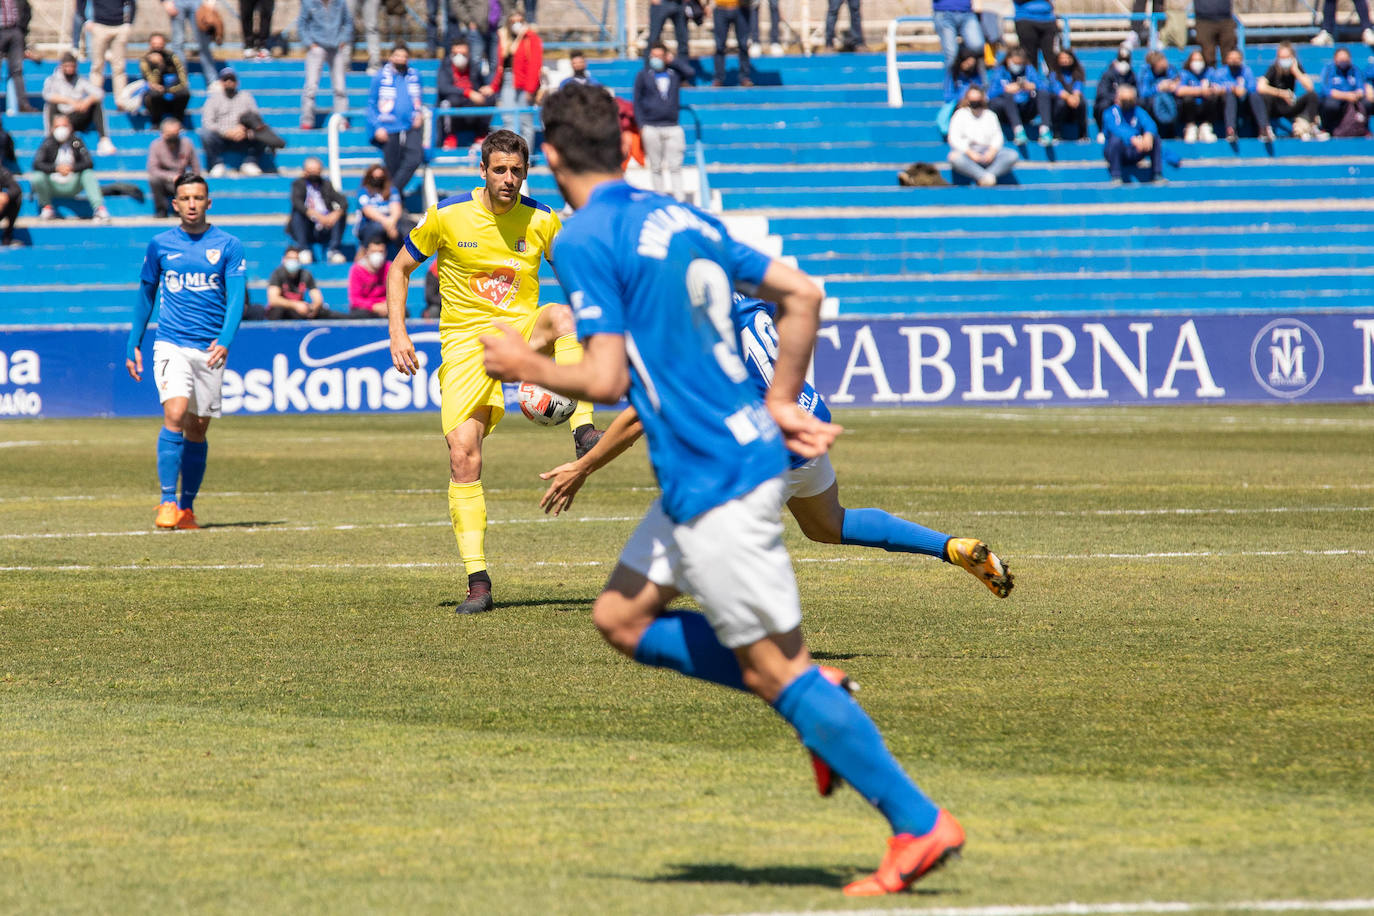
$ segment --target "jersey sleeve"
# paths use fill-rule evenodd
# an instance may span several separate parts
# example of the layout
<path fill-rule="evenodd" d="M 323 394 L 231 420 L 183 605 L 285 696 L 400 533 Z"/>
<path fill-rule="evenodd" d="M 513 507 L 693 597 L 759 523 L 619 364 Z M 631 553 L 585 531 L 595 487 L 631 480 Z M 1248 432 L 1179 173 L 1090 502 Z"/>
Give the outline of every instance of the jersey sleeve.
<path fill-rule="evenodd" d="M 160 252 L 156 240 L 152 240 L 147 247 L 139 278 L 142 283 L 157 284 L 160 280 Z"/>
<path fill-rule="evenodd" d="M 561 220 L 557 213 L 550 211 L 545 222 L 544 257 L 552 266 L 553 262 L 552 250 L 554 241 L 562 229 Z"/>
<path fill-rule="evenodd" d="M 565 230 L 558 237 L 552 249 L 555 271 L 568 297 L 576 319 L 578 338 L 584 340 L 599 333 L 624 334 L 624 301 L 618 278 L 614 274 L 615 257 L 606 244 L 594 236 Z"/>
<path fill-rule="evenodd" d="M 426 212 L 424 217 L 416 227 L 406 236 L 405 247 L 417 262 L 422 262 L 432 256 L 437 250 L 440 238 L 440 223 L 437 206 L 431 206 Z"/>
<path fill-rule="evenodd" d="M 727 270 L 733 283 L 743 292 L 752 293 L 762 281 L 772 259 L 751 246 L 740 242 L 727 235 L 726 242 Z"/>

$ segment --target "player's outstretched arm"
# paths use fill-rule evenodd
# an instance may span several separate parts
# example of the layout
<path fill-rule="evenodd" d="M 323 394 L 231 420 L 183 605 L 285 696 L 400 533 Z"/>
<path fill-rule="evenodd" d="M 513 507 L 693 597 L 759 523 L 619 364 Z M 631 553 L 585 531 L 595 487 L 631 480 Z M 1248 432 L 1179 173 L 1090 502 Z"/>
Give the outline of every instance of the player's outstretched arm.
<path fill-rule="evenodd" d="M 630 387 L 624 336 L 617 334 L 594 334 L 584 342 L 584 354 L 581 362 L 557 366 L 553 360 L 535 351 L 513 327 L 503 322 L 493 322 L 494 331 L 479 338 L 484 347 L 484 367 L 490 377 L 504 381 L 524 381 L 536 384 L 575 399 L 605 404 L 618 402 Z"/>
<path fill-rule="evenodd" d="M 419 263 L 407 248 L 403 246 L 392 263 L 386 282 L 386 301 L 391 353 L 394 367 L 405 376 L 414 375 L 420 367 L 418 357 L 406 328 L 407 300 L 410 277 Z"/>
<path fill-rule="evenodd" d="M 140 347 L 150 318 L 154 308 L 158 284 L 144 279 L 140 284 L 126 348 L 126 369 L 135 382 L 141 381 L 143 366 Z"/>
<path fill-rule="evenodd" d="M 774 375 L 764 402 L 782 431 L 788 448 L 802 457 L 816 457 L 825 453 L 841 430 L 840 426 L 822 421 L 799 407 L 797 399 L 801 392 L 813 351 L 823 294 L 806 274 L 775 259 L 769 265 L 758 290 L 759 296 L 778 304 L 774 321 L 778 339 L 778 354 L 774 364 Z"/>
<path fill-rule="evenodd" d="M 540 503 L 545 512 L 556 515 L 571 507 L 574 498 L 589 475 L 608 464 L 634 444 L 643 435 L 643 427 L 634 408 L 630 407 L 620 413 L 606 429 L 598 443 L 582 457 L 542 473 L 540 479 L 549 480 L 550 484 Z"/>

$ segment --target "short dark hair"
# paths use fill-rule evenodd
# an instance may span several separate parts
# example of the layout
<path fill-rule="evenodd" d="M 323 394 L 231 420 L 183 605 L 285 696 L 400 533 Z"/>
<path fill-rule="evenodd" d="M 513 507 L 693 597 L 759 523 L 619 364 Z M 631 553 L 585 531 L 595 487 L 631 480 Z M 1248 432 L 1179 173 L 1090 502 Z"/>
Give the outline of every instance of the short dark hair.
<path fill-rule="evenodd" d="M 568 59 L 571 60 L 575 58 L 584 58 L 584 60 L 586 56 L 583 50 L 577 49 L 573 49 L 569 54 Z"/>
<path fill-rule="evenodd" d="M 525 166 L 529 164 L 530 153 L 528 145 L 522 136 L 508 129 L 499 129 L 488 135 L 482 144 L 481 151 L 481 162 L 484 167 L 490 165 L 491 157 L 494 152 L 520 155 Z"/>
<path fill-rule="evenodd" d="M 397 51 L 403 51 L 409 54 L 409 49 L 407 43 L 402 40 L 398 40 L 393 45 L 390 53 L 394 53 Z"/>
<path fill-rule="evenodd" d="M 155 37 L 162 38 L 164 42 L 167 41 L 167 37 L 164 33 L 157 31 L 148 34 L 149 41 Z"/>
<path fill-rule="evenodd" d="M 542 112 L 545 140 L 558 151 L 566 168 L 576 174 L 597 172 L 604 173 L 619 172 L 622 161 L 620 124 L 616 100 L 602 88 L 569 83 L 550 95 L 543 104 Z"/>
<path fill-rule="evenodd" d="M 650 51 L 658 50 L 662 50 L 666 54 L 668 50 L 666 44 L 660 41 L 653 43 L 650 47 Z"/>
<path fill-rule="evenodd" d="M 182 174 L 175 180 L 173 188 L 173 197 L 182 186 L 194 184 L 198 184 L 205 188 L 208 197 L 208 184 L 204 177 L 198 173 L 187 172 Z"/>

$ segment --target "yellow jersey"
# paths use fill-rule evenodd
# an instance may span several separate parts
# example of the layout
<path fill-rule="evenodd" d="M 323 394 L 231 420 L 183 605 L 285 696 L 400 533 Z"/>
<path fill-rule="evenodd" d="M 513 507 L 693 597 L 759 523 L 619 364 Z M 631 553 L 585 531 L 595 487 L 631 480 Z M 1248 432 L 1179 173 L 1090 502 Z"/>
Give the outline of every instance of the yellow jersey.
<path fill-rule="evenodd" d="M 496 216 L 482 202 L 482 188 L 449 198 L 428 209 L 423 220 L 408 234 L 405 245 L 417 262 L 436 254 L 441 303 L 440 326 L 441 338 L 487 333 L 494 319 L 517 324 L 535 313 L 539 302 L 539 269 L 541 259 L 548 258 L 553 239 L 562 226 L 559 217 L 549 207 L 523 195 L 510 211 Z"/>

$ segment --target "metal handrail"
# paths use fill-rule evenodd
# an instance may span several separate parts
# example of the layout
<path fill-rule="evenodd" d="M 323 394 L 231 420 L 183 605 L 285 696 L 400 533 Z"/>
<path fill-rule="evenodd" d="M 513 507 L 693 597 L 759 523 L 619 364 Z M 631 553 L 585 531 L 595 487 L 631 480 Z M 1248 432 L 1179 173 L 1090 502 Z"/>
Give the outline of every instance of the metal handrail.
<path fill-rule="evenodd" d="M 1153 48 L 1158 44 L 1159 25 L 1165 20 L 1166 15 L 1162 13 L 1139 13 L 1081 14 L 1066 13 L 1057 17 L 1060 25 L 1060 41 L 1063 48 L 1068 49 L 1072 47 L 1072 37 L 1070 20 L 1083 21 L 1120 21 L 1124 19 L 1130 22 L 1149 21 L 1149 46 Z"/>
<path fill-rule="evenodd" d="M 888 107 L 899 108 L 903 106 L 903 97 L 898 71 L 902 69 L 911 69 L 924 68 L 919 64 L 898 64 L 896 57 L 897 28 L 900 23 L 933 23 L 933 16 L 901 16 L 893 18 L 888 24 L 886 35 L 886 66 Z"/>
<path fill-rule="evenodd" d="M 691 105 L 681 105 L 679 109 L 691 115 L 694 125 L 696 163 L 698 178 L 698 206 L 706 210 L 713 210 L 714 201 L 710 185 L 705 155 L 702 125 L 701 120 Z"/>

